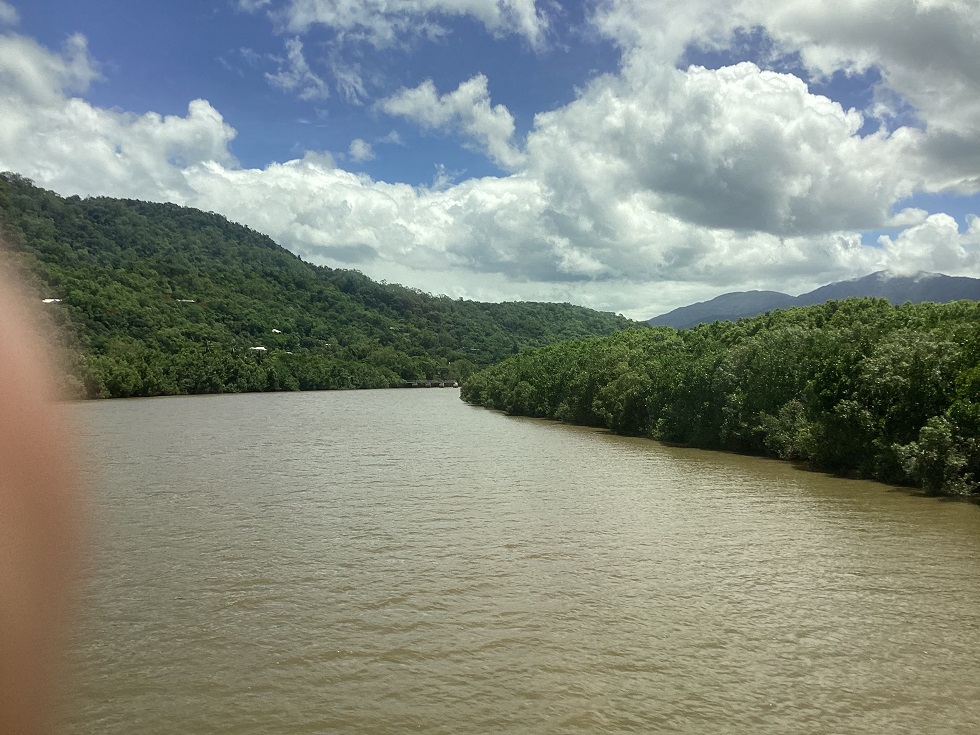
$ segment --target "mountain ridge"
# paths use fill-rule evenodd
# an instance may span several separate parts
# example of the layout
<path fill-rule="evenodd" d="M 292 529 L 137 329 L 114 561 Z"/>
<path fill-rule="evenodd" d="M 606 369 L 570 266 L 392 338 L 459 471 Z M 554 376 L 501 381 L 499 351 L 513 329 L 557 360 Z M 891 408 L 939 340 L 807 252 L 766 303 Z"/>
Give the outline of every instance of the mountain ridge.
<path fill-rule="evenodd" d="M 772 310 L 819 304 L 834 300 L 856 297 L 871 297 L 884 298 L 893 304 L 930 302 L 943 303 L 964 299 L 980 301 L 980 279 L 920 271 L 911 275 L 902 275 L 887 271 L 878 271 L 862 277 L 830 283 L 795 297 L 778 291 L 745 291 L 725 293 L 712 299 L 681 307 L 649 319 L 646 323 L 652 326 L 668 326 L 678 329 L 685 329 L 716 321 L 729 321 L 755 316 Z"/>

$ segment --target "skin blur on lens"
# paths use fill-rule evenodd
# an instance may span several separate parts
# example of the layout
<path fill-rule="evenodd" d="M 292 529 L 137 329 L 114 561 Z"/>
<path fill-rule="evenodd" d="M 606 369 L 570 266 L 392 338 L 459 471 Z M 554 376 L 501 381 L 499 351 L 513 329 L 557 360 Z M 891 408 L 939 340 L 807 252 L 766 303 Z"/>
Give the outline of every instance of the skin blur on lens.
<path fill-rule="evenodd" d="M 58 398 L 51 354 L 40 333 L 35 309 L 41 306 L 40 298 L 28 300 L 12 276 L 0 242 L 0 733 L 32 735 L 52 731 L 63 671 L 61 661 L 77 562 L 79 532 L 77 519 L 78 493 L 71 439 Z"/>

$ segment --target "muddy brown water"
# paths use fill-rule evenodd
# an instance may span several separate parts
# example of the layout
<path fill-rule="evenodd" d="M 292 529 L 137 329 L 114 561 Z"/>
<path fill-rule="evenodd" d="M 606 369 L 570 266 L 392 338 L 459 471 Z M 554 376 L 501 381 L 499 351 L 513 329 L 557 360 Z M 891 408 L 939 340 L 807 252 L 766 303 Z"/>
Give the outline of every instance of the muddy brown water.
<path fill-rule="evenodd" d="M 554 423 L 509 417 L 460 403 L 457 389 L 430 389 L 193 397 L 82 403 L 71 406 L 92 462 L 86 472 L 95 500 L 95 548 L 74 650 L 76 694 L 63 731 L 71 734 L 326 733 L 978 733 L 980 723 L 980 507 L 939 501 L 875 484 L 828 477 L 769 460 L 677 448 Z"/>

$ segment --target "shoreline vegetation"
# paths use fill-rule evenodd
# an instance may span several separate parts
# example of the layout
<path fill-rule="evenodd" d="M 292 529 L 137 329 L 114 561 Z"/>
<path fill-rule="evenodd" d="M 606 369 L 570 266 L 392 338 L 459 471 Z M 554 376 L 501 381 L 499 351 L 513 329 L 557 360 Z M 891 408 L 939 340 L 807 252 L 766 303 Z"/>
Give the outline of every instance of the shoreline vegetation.
<path fill-rule="evenodd" d="M 463 400 L 512 414 L 560 420 L 695 447 L 798 460 L 815 469 L 920 488 L 930 494 L 980 498 L 980 301 L 892 305 L 882 299 L 849 299 L 683 330 L 646 325 L 570 304 L 519 302 L 495 304 L 466 301 L 372 280 L 359 272 L 311 265 L 261 234 L 214 214 L 174 205 L 108 198 L 60 197 L 13 173 L 0 174 L 0 232 L 8 246 L 2 261 L 34 290 L 39 318 L 62 337 L 67 397 L 136 397 L 217 393 L 397 387 L 413 381 L 458 381 Z"/>
<path fill-rule="evenodd" d="M 668 327 L 624 331 L 609 337 L 571 341 L 521 353 L 467 377 L 462 383 L 461 398 L 468 403 L 519 415 L 605 428 L 619 434 L 645 437 L 682 445 L 798 461 L 811 468 L 840 475 L 920 488 L 928 494 L 980 499 L 980 303 L 972 301 L 894 305 L 883 299 L 863 298 L 773 312 L 735 322 L 716 322 L 680 332 Z"/>
<path fill-rule="evenodd" d="M 571 338 L 607 335 L 638 324 L 624 317 L 568 304 L 522 302 L 484 303 L 427 294 L 419 290 L 372 280 L 358 271 L 312 266 L 266 236 L 212 213 L 174 205 L 100 197 L 62 197 L 17 174 L 0 174 L 0 231 L 8 245 L 2 267 L 14 269 L 36 295 L 37 315 L 64 337 L 66 396 L 86 398 L 396 387 L 407 382 L 460 379 L 521 350 Z"/>

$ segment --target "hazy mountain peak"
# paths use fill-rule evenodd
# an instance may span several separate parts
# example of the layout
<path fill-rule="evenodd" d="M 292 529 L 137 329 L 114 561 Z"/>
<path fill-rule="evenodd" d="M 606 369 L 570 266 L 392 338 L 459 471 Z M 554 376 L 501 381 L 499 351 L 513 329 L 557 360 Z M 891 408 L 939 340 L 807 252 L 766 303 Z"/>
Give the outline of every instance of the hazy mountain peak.
<path fill-rule="evenodd" d="M 832 283 L 795 297 L 779 292 L 758 290 L 727 293 L 710 300 L 681 307 L 648 320 L 648 324 L 685 329 L 703 323 L 754 316 L 770 310 L 823 303 L 829 300 L 856 297 L 872 297 L 885 298 L 894 304 L 929 302 L 944 303 L 961 299 L 980 300 L 980 279 L 950 276 L 924 271 L 905 273 L 883 270 L 860 277 Z"/>

